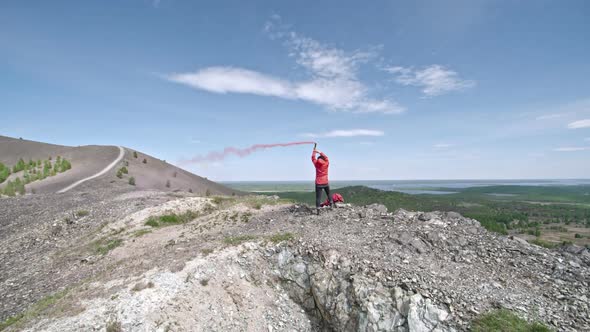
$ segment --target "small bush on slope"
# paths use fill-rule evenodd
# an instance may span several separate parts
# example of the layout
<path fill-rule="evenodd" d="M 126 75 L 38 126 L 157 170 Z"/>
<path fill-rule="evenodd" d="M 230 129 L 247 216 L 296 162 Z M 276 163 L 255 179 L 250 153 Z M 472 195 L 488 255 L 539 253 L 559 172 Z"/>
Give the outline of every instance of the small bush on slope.
<path fill-rule="evenodd" d="M 474 322 L 472 329 L 473 332 L 550 332 L 551 330 L 545 326 L 537 322 L 530 323 L 508 310 L 504 309 L 499 309 L 483 315 Z"/>

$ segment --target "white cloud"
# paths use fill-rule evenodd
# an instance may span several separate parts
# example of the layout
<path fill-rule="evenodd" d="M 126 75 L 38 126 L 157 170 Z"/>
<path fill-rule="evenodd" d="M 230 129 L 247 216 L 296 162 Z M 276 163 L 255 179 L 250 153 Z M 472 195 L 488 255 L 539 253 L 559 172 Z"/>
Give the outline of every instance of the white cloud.
<path fill-rule="evenodd" d="M 580 120 L 572 122 L 568 124 L 568 128 L 572 129 L 585 128 L 590 128 L 590 119 L 582 119 L 584 120 Z"/>
<path fill-rule="evenodd" d="M 442 149 L 449 148 L 453 146 L 453 144 L 445 143 L 438 143 L 432 146 L 435 148 L 440 149 Z"/>
<path fill-rule="evenodd" d="M 375 98 L 371 96 L 371 89 L 358 78 L 357 72 L 360 65 L 367 62 L 377 55 L 372 51 L 360 51 L 348 52 L 332 47 L 327 46 L 313 39 L 302 36 L 288 29 L 281 21 L 280 16 L 272 15 L 270 20 L 265 27 L 265 31 L 274 39 L 281 39 L 289 50 L 289 56 L 295 58 L 296 63 L 305 69 L 309 77 L 305 80 L 295 81 L 285 80 L 258 72 L 246 69 L 226 66 L 205 68 L 193 73 L 179 73 L 166 76 L 167 80 L 188 85 L 194 88 L 216 93 L 244 93 L 307 101 L 335 111 L 346 111 L 360 113 L 382 113 L 391 114 L 404 112 L 405 108 L 394 101 L 386 98 Z"/>
<path fill-rule="evenodd" d="M 326 79 L 321 78 L 302 82 L 291 82 L 246 69 L 230 67 L 208 67 L 193 73 L 183 73 L 168 75 L 167 79 L 174 82 L 184 84 L 194 88 L 216 93 L 242 93 L 301 100 L 317 104 L 338 111 L 348 111 L 360 113 L 371 113 L 376 112 L 390 114 L 403 112 L 405 109 L 392 101 L 371 99 L 366 97 L 366 87 L 359 81 Z"/>
<path fill-rule="evenodd" d="M 225 94 L 229 92 L 238 93 L 246 93 L 269 96 L 274 96 L 286 98 L 294 98 L 293 89 L 290 83 L 270 76 L 246 69 L 230 67 L 209 67 L 193 73 L 170 74 L 167 78 L 171 81 L 188 85 L 194 88 L 200 89 L 212 92 Z"/>
<path fill-rule="evenodd" d="M 545 120 L 559 118 L 563 117 L 567 115 L 567 113 L 556 113 L 552 114 L 549 114 L 543 115 L 536 117 L 536 120 Z"/>
<path fill-rule="evenodd" d="M 435 64 L 419 69 L 409 68 L 398 66 L 388 67 L 384 68 L 385 71 L 395 75 L 396 82 L 401 84 L 421 87 L 424 94 L 428 96 L 436 96 L 455 91 L 460 91 L 475 86 L 475 81 L 461 79 L 455 71 L 448 69 L 443 66 Z"/>
<path fill-rule="evenodd" d="M 384 132 L 379 130 L 361 129 L 353 129 L 351 130 L 333 130 L 328 132 L 322 133 L 307 133 L 301 134 L 301 136 L 313 138 L 326 137 L 350 137 L 367 136 L 371 136 L 375 137 L 380 136 L 384 136 L 385 134 Z"/>
<path fill-rule="evenodd" d="M 579 151 L 590 150 L 590 147 L 562 147 L 554 149 L 554 151 L 565 152 L 572 152 Z"/>

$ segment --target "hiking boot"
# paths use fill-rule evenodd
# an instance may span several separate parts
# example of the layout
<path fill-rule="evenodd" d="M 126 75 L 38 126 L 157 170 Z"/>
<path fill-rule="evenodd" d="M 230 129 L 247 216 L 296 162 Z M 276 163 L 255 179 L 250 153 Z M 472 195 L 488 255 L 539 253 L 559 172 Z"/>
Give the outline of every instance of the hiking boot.
<path fill-rule="evenodd" d="M 319 217 L 320 213 L 320 209 L 318 208 L 316 208 L 316 213 Z"/>

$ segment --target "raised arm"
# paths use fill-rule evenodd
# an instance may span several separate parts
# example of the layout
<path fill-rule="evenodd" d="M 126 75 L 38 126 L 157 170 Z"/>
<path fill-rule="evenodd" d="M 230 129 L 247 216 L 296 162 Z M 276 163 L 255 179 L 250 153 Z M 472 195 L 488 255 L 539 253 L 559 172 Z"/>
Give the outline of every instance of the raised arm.
<path fill-rule="evenodd" d="M 311 152 L 313 153 L 312 154 L 311 159 L 313 164 L 315 165 L 317 160 L 315 154 L 316 154 L 316 150 L 315 150 Z"/>

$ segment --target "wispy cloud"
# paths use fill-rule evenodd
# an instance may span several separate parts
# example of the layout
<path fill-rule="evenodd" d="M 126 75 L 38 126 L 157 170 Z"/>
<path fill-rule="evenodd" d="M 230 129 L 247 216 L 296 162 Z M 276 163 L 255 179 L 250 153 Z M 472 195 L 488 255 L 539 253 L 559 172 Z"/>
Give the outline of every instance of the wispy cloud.
<path fill-rule="evenodd" d="M 568 128 L 573 129 L 586 128 L 590 128 L 590 119 L 582 119 L 584 120 L 580 120 L 572 122 L 568 124 Z"/>
<path fill-rule="evenodd" d="M 561 147 L 559 148 L 555 148 L 554 151 L 563 152 L 574 152 L 579 151 L 590 150 L 590 147 Z"/>
<path fill-rule="evenodd" d="M 384 132 L 379 130 L 361 129 L 354 129 L 350 130 L 334 130 L 322 133 L 307 133 L 301 134 L 301 136 L 313 138 L 326 137 L 348 137 L 367 136 L 371 136 L 375 137 L 380 136 L 384 136 L 385 134 Z"/>
<path fill-rule="evenodd" d="M 285 98 L 296 98 L 293 89 L 290 83 L 276 78 L 253 71 L 245 69 L 229 67 L 209 67 L 193 73 L 182 73 L 169 75 L 168 79 L 174 82 L 185 84 L 195 88 L 217 93 L 246 93 L 269 96 L 275 96 Z"/>
<path fill-rule="evenodd" d="M 459 77 L 458 73 L 443 66 L 435 64 L 419 69 L 415 69 L 411 67 L 406 67 L 396 66 L 386 67 L 382 69 L 394 75 L 397 83 L 404 85 L 421 87 L 424 94 L 430 97 L 444 94 L 455 91 L 460 91 L 475 86 L 475 81 L 471 80 L 466 80 Z"/>
<path fill-rule="evenodd" d="M 439 149 L 444 149 L 449 148 L 453 146 L 453 144 L 445 143 L 436 143 L 438 144 L 434 144 L 433 147 Z"/>
<path fill-rule="evenodd" d="M 547 114 L 539 116 L 536 117 L 536 120 L 546 120 L 559 118 L 564 117 L 568 115 L 568 113 L 556 113 L 552 114 Z"/>
<path fill-rule="evenodd" d="M 374 50 L 347 52 L 337 48 L 331 47 L 287 29 L 278 15 L 273 15 L 264 28 L 272 39 L 281 40 L 287 48 L 290 56 L 294 58 L 296 63 L 305 69 L 310 78 L 306 80 L 292 81 L 279 78 L 259 72 L 247 69 L 228 66 L 204 68 L 195 72 L 185 73 L 178 73 L 165 76 L 168 80 L 190 86 L 194 88 L 216 93 L 242 93 L 276 97 L 304 101 L 320 105 L 334 111 L 346 111 L 360 113 L 382 113 L 391 114 L 404 112 L 405 108 L 389 98 L 377 98 L 372 96 L 372 92 L 368 85 L 359 79 L 358 74 L 359 66 L 375 58 L 377 54 Z"/>

